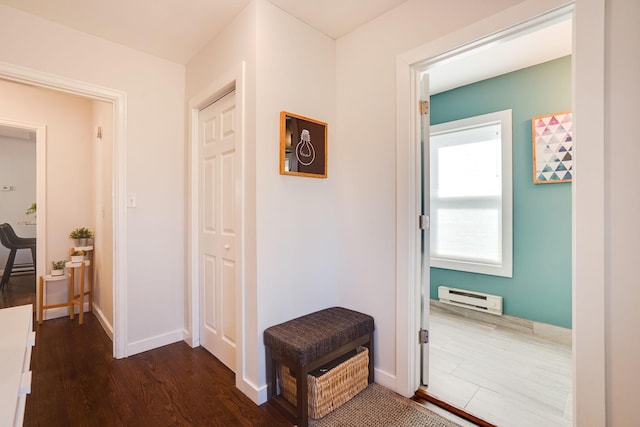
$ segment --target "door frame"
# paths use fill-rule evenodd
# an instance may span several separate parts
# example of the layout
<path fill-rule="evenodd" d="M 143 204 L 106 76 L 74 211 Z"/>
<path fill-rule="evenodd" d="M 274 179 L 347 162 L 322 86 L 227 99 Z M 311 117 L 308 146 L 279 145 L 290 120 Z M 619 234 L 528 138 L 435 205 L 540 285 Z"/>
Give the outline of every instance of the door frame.
<path fill-rule="evenodd" d="M 113 357 L 118 358 L 128 357 L 127 346 L 127 236 L 126 196 L 126 174 L 127 118 L 126 114 L 127 104 L 127 96 L 125 92 L 99 86 L 93 84 L 18 66 L 8 63 L 0 62 L 0 78 L 11 81 L 83 97 L 94 100 L 109 102 L 113 105 L 113 124 L 114 128 L 113 157 L 113 235 L 112 272 L 114 280 L 113 287 Z M 44 266 L 40 263 L 45 261 L 45 257 L 37 254 L 38 271 L 44 271 Z M 43 158 L 39 157 L 37 161 L 46 160 L 45 152 Z M 47 197 L 38 193 L 38 204 L 41 197 Z M 40 238 L 40 227 L 38 227 L 38 238 Z"/>
<path fill-rule="evenodd" d="M 442 63 L 446 64 L 502 41 L 509 41 L 537 31 L 542 27 L 560 22 L 568 19 L 572 19 L 573 5 L 569 4 L 550 11 L 540 16 L 534 17 L 523 22 L 454 49 L 428 58 L 412 65 L 415 70 L 418 81 L 418 87 L 416 97 L 423 100 L 430 98 L 429 75 L 429 70 Z M 421 328 L 428 330 L 430 309 L 429 305 L 430 293 L 424 290 L 430 290 L 430 260 L 428 255 L 421 254 L 421 271 L 422 282 L 420 304 L 421 309 L 420 320 Z M 423 171 L 422 181 L 420 184 L 421 194 L 425 195 L 421 199 L 419 208 L 429 216 L 429 199 L 429 143 L 424 143 L 424 154 L 420 157 L 419 171 Z M 428 343 L 421 346 L 421 385 L 428 385 Z M 430 125 L 425 126 L 431 116 L 428 108 L 426 114 L 418 114 L 421 141 L 427 141 L 430 133 Z M 504 196 L 509 206 L 513 206 L 513 192 L 511 181 Z M 507 237 L 510 247 L 506 245 L 507 251 L 513 252 L 513 232 L 512 229 Z M 510 145 L 506 154 L 510 162 L 512 158 L 512 149 Z M 512 211 L 502 219 L 513 222 Z M 430 248 L 430 241 L 422 242 L 423 247 Z M 511 113 L 509 113 L 509 131 L 511 131 Z M 505 190 L 505 183 L 501 189 Z M 428 230 L 422 231 L 428 233 Z"/>
<path fill-rule="evenodd" d="M 246 184 L 245 161 L 245 136 L 246 132 L 245 109 L 245 61 L 240 63 L 226 72 L 191 98 L 188 103 L 188 166 L 187 239 L 187 282 L 185 299 L 186 303 L 186 322 L 183 340 L 193 347 L 200 346 L 200 277 L 198 219 L 199 196 L 198 192 L 199 176 L 198 146 L 199 126 L 199 112 L 207 106 L 231 91 L 235 89 L 236 121 L 237 119 L 236 154 L 240 160 L 240 169 L 237 173 L 236 196 L 240 198 L 240 212 L 236 212 L 238 223 L 237 246 L 237 267 L 235 292 L 236 350 L 235 360 L 236 364 L 236 386 L 247 395 L 252 395 L 245 380 L 246 373 L 244 347 L 245 349 L 246 329 L 244 314 L 245 306 L 245 243 L 244 239 L 246 219 L 245 206 L 245 188 Z"/>
<path fill-rule="evenodd" d="M 397 391 L 407 396 L 412 396 L 419 386 L 419 347 L 417 338 L 420 321 L 420 281 L 418 217 L 420 196 L 420 172 L 419 163 L 420 133 L 418 115 L 418 76 L 426 61 L 451 57 L 491 37 L 496 37 L 518 25 L 531 22 L 548 13 L 573 6 L 573 44 L 572 67 L 573 92 L 572 99 L 576 130 L 581 142 L 576 149 L 576 162 L 580 162 L 580 168 L 589 171 L 574 182 L 572 194 L 572 232 L 573 384 L 573 415 L 575 424 L 605 425 L 605 344 L 604 321 L 605 316 L 604 239 L 605 178 L 604 161 L 604 78 L 605 0 L 587 0 L 579 2 L 560 0 L 528 0 L 502 12 L 398 56 L 396 62 L 396 145 L 397 245 L 396 250 L 397 275 L 396 364 Z"/>

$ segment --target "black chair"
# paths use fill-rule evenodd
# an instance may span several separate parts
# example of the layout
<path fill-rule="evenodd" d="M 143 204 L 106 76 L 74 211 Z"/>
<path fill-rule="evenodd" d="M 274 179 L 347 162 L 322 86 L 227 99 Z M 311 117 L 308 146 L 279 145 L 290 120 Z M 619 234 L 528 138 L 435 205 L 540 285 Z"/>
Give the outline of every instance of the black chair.
<path fill-rule="evenodd" d="M 0 290 L 2 290 L 9 280 L 11 275 L 35 272 L 36 258 L 36 238 L 23 238 L 18 236 L 9 223 L 0 224 L 0 243 L 10 251 L 0 283 Z M 16 255 L 18 249 L 30 249 L 32 257 L 33 263 L 14 264 Z"/>

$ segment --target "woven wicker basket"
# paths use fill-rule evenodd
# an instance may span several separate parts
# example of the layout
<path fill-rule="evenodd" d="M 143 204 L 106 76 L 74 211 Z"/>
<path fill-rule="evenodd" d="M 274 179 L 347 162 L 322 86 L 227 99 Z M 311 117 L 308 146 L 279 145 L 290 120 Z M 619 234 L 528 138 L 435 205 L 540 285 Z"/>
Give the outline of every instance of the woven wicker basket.
<path fill-rule="evenodd" d="M 368 349 L 361 346 L 356 354 L 325 372 L 321 369 L 308 374 L 308 414 L 313 419 L 318 419 L 328 414 L 342 405 L 368 386 L 369 364 Z M 296 380 L 287 366 L 280 365 L 280 384 L 283 397 L 290 403 L 296 406 Z"/>

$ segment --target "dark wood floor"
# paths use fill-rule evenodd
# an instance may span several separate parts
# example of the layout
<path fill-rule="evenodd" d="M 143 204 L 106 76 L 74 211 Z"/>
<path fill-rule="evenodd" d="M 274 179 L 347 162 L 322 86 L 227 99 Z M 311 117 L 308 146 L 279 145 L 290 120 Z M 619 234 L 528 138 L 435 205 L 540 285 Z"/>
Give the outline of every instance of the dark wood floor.
<path fill-rule="evenodd" d="M 155 426 L 292 427 L 290 423 L 274 408 L 267 404 L 257 406 L 234 386 L 234 373 L 201 347 L 193 349 L 181 342 L 119 360 L 113 359 L 112 343 L 94 316 L 87 312 L 83 326 L 66 318 L 48 320 L 39 326 L 35 321 L 36 341 L 31 360 L 32 390 L 27 399 L 24 426 L 68 427 L 83 426 Z M 35 303 L 35 276 L 14 276 L 0 294 L 0 308 Z"/>
<path fill-rule="evenodd" d="M 12 276 L 1 292 L 0 290 L 0 308 L 4 308 L 21 305 L 33 304 L 35 308 L 36 296 L 36 282 L 34 274 L 26 274 L 28 275 Z"/>
<path fill-rule="evenodd" d="M 49 320 L 42 325 L 36 325 L 36 342 L 32 357 L 32 390 L 27 399 L 24 426 L 60 426 L 262 426 L 266 427 L 293 426 L 276 409 L 267 404 L 258 407 L 234 386 L 234 374 L 203 348 L 192 349 L 183 342 L 177 343 L 120 360 L 112 359 L 112 343 L 92 314 L 88 314 L 83 325 L 65 318 Z"/>

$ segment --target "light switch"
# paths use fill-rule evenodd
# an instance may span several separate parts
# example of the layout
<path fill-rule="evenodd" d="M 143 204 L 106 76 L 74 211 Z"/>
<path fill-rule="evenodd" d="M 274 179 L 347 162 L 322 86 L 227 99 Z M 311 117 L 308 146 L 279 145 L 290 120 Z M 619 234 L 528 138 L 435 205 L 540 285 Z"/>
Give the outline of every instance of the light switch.
<path fill-rule="evenodd" d="M 135 208 L 137 204 L 136 195 L 136 193 L 128 193 L 127 198 L 127 207 L 131 208 Z"/>

